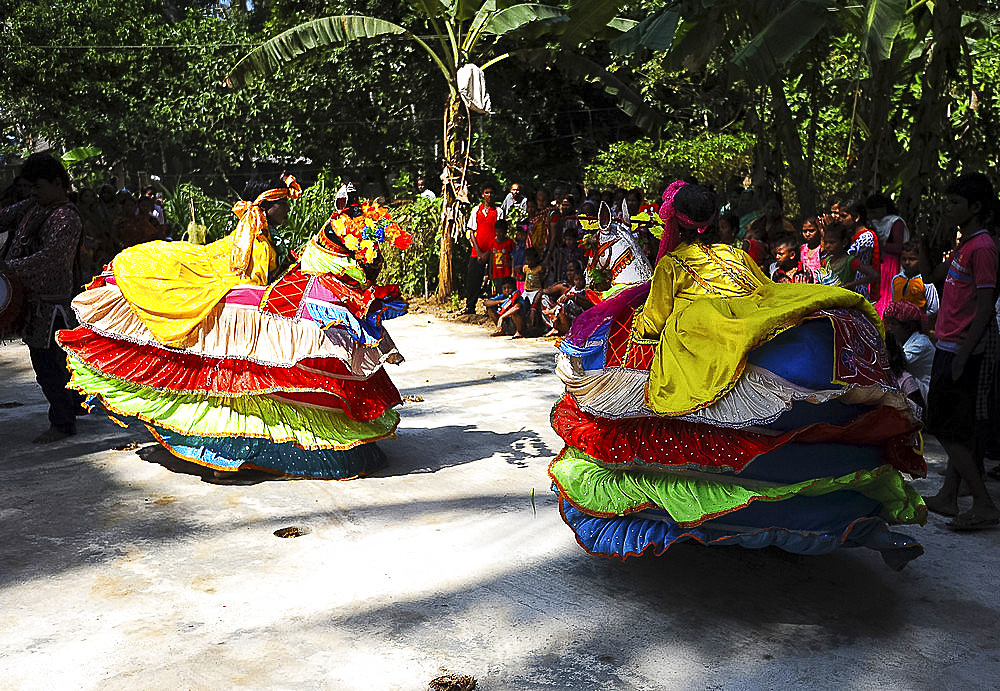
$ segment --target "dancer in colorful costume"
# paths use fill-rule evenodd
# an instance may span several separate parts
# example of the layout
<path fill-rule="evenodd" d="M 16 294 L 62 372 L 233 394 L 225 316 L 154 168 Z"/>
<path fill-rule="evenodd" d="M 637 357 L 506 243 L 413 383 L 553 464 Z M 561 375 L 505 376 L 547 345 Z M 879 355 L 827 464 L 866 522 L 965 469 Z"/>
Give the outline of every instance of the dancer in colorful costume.
<path fill-rule="evenodd" d="M 285 182 L 233 207 L 240 220 L 235 232 L 205 247 L 182 242 L 152 242 L 122 251 L 72 304 L 82 326 L 58 334 L 73 373 L 70 385 L 103 406 L 112 417 L 140 419 L 159 442 L 178 457 L 215 469 L 217 476 L 248 468 L 282 475 L 344 479 L 362 475 L 384 464 L 384 454 L 371 442 L 392 436 L 398 423 L 399 394 L 382 367 L 403 360 L 381 323 L 408 310 L 396 287 L 373 285 L 382 261 L 378 243 L 384 240 L 405 249 L 411 238 L 393 222 L 384 208 L 360 201 L 345 190 L 327 225 L 308 242 L 299 262 L 269 284 L 276 260 L 268 228 L 286 220 L 289 200 L 301 194 L 293 177 Z"/>
<path fill-rule="evenodd" d="M 563 517 L 588 553 L 624 558 L 650 551 L 659 555 L 678 540 L 696 540 L 706 545 L 775 546 L 800 554 L 822 554 L 842 546 L 866 546 L 879 550 L 888 564 L 897 569 L 923 552 L 918 542 L 888 529 L 889 524 L 925 522 L 927 509 L 900 472 L 922 477 L 927 468 L 916 450 L 919 412 L 894 385 L 887 364 L 881 322 L 865 298 L 837 287 L 772 283 L 743 251 L 714 241 L 715 198 L 706 188 L 677 181 L 665 190 L 661 210 L 664 226 L 653 280 L 624 290 L 581 315 L 560 346 L 557 369 L 567 391 L 552 411 L 552 425 L 567 444 L 548 469 Z"/>

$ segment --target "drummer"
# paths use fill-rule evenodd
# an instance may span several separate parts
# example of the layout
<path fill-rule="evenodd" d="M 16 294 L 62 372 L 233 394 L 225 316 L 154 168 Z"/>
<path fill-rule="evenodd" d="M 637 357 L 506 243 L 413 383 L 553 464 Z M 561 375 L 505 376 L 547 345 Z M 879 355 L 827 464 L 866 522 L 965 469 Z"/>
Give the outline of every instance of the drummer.
<path fill-rule="evenodd" d="M 32 184 L 32 197 L 0 210 L 0 232 L 9 231 L 13 233 L 4 257 L 0 258 L 0 272 L 20 282 L 27 291 L 27 316 L 21 335 L 28 348 L 37 381 L 49 403 L 49 428 L 34 439 L 34 443 L 51 443 L 76 434 L 76 412 L 82 412 L 79 395 L 65 388 L 70 377 L 66 364 L 66 356 L 54 341 L 55 330 L 75 326 L 69 302 L 82 281 L 76 264 L 82 229 L 81 217 L 67 195 L 70 185 L 68 174 L 60 161 L 48 154 L 32 154 L 23 164 L 22 177 Z"/>

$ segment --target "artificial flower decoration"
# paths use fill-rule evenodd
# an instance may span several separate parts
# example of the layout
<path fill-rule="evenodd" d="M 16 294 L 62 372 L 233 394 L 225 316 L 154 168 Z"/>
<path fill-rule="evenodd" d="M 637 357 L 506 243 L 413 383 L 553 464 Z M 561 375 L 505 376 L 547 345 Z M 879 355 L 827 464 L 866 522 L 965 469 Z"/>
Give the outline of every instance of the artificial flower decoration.
<path fill-rule="evenodd" d="M 330 217 L 330 225 L 334 232 L 341 240 L 346 248 L 354 254 L 356 259 L 367 264 L 373 263 L 378 255 L 378 242 L 388 242 L 398 249 L 407 249 L 412 243 L 412 236 L 394 222 L 386 208 L 374 202 L 366 201 L 361 204 L 362 214 L 359 216 L 352 216 L 340 211 L 335 211 Z"/>

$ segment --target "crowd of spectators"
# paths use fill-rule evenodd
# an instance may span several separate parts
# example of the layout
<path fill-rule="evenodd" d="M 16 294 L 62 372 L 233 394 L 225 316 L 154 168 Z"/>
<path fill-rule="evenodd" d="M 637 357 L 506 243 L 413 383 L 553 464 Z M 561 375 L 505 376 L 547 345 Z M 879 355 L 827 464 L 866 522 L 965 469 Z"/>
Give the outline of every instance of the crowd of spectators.
<path fill-rule="evenodd" d="M 624 204 L 634 214 L 655 211 L 656 207 L 645 203 L 643 190 L 607 189 L 585 190 L 581 187 L 557 186 L 550 190 L 544 187 L 527 194 L 519 182 L 513 182 L 501 200 L 494 185 L 483 186 L 481 201 L 472 210 L 467 224 L 470 255 L 465 278 L 465 306 L 459 314 L 475 314 L 479 299 L 483 298 L 487 313 L 497 325 L 495 334 L 522 337 L 565 334 L 575 317 L 594 304 L 595 295 L 587 288 L 602 289 L 588 280 L 587 256 L 581 246 L 586 220 L 595 221 L 601 204 L 606 203 L 616 217 Z M 641 247 L 651 256 L 655 255 L 657 240 L 645 229 L 639 231 Z"/>
<path fill-rule="evenodd" d="M 68 193 L 69 200 L 74 203 L 83 223 L 83 230 L 79 252 L 79 262 L 81 274 L 86 277 L 100 273 L 104 266 L 121 250 L 134 245 L 157 239 L 170 239 L 162 201 L 158 198 L 155 188 L 151 186 L 144 187 L 138 194 L 125 189 L 117 189 L 111 184 L 103 184 L 95 189 L 79 185 Z M 31 194 L 31 186 L 18 176 L 4 191 L 0 197 L 0 209 L 27 199 Z"/>

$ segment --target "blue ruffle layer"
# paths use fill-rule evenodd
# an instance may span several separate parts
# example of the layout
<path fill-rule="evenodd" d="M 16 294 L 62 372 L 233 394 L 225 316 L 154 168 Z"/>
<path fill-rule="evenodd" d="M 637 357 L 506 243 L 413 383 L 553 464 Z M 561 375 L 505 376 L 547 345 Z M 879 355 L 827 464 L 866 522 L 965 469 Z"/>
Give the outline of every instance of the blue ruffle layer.
<path fill-rule="evenodd" d="M 676 542 L 694 540 L 706 545 L 731 545 L 754 549 L 775 546 L 792 553 L 807 555 L 826 554 L 840 547 L 867 547 L 878 550 L 888 565 L 898 570 L 911 560 L 923 554 L 923 548 L 912 538 L 889 530 L 883 520 L 877 517 L 881 507 L 879 503 L 855 492 L 844 491 L 818 497 L 796 497 L 780 502 L 756 502 L 743 509 L 693 528 L 684 528 L 671 521 L 665 512 L 642 512 L 656 517 L 651 519 L 638 514 L 621 517 L 601 518 L 584 514 L 559 497 L 560 510 L 564 520 L 574 532 L 580 545 L 591 554 L 623 559 L 650 551 L 659 556 Z"/>
<path fill-rule="evenodd" d="M 375 443 L 366 443 L 344 451 L 328 449 L 305 450 L 290 443 L 274 443 L 269 440 L 249 438 L 221 438 L 185 435 L 158 427 L 149 425 L 165 446 L 179 457 L 218 469 L 237 469 L 244 465 L 286 475 L 322 479 L 346 479 L 368 474 L 386 465 L 386 457 Z"/>

